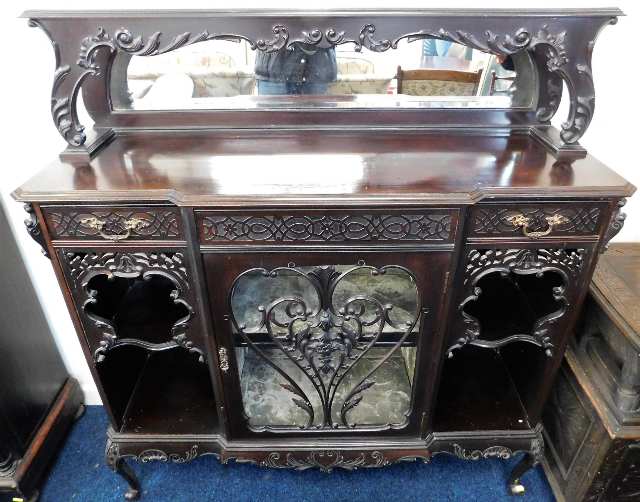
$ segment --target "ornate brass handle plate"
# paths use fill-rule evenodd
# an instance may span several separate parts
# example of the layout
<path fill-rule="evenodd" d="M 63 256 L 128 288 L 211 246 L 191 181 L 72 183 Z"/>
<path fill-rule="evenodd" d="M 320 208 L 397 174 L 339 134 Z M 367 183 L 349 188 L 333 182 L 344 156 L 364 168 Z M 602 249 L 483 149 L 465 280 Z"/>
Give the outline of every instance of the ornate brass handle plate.
<path fill-rule="evenodd" d="M 81 224 L 87 227 L 98 231 L 101 237 L 108 240 L 117 241 L 126 239 L 131 236 L 131 231 L 140 229 L 144 227 L 145 223 L 143 219 L 132 217 L 125 220 L 123 224 L 124 233 L 120 234 L 109 234 L 105 233 L 104 228 L 107 223 L 107 220 L 101 220 L 96 217 L 91 217 L 87 218 L 80 219 Z"/>
<path fill-rule="evenodd" d="M 219 364 L 220 368 L 224 374 L 225 373 L 230 369 L 228 356 L 227 349 L 221 346 L 218 350 L 219 360 Z"/>
<path fill-rule="evenodd" d="M 533 239 L 537 239 L 549 235 L 555 226 L 569 221 L 565 216 L 559 214 L 555 214 L 551 216 L 546 216 L 545 219 L 548 225 L 547 229 L 540 231 L 530 231 L 528 226 L 532 223 L 531 219 L 521 214 L 508 217 L 507 219 L 513 226 L 522 228 L 522 231 L 525 236 Z"/>

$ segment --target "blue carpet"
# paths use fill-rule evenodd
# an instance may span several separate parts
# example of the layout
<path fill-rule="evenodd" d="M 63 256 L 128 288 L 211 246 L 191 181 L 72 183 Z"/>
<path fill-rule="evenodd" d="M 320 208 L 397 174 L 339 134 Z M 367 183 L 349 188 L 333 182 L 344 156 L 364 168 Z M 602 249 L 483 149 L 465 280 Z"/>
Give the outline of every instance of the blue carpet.
<path fill-rule="evenodd" d="M 416 463 L 403 463 L 379 469 L 365 469 L 352 472 L 340 470 L 328 474 L 313 470 L 302 472 L 266 469 L 250 465 L 230 463 L 223 467 L 213 456 L 205 456 L 187 464 L 168 464 L 153 462 L 148 464 L 132 463 L 143 487 L 142 501 L 168 501 L 177 502 L 231 500 L 235 502 L 271 500 L 284 501 L 392 501 L 497 501 L 501 500 L 546 502 L 554 500 L 542 470 L 538 468 L 527 473 L 522 480 L 528 491 L 524 497 L 507 496 L 505 481 L 516 460 L 502 461 L 494 459 L 475 462 L 466 462 L 448 455 L 437 455 L 430 464 Z M 83 417 L 76 423 L 48 478 L 41 495 L 40 502 L 95 502 L 123 500 L 125 482 L 104 465 L 105 432 L 108 425 L 106 414 L 101 406 L 90 406 Z"/>

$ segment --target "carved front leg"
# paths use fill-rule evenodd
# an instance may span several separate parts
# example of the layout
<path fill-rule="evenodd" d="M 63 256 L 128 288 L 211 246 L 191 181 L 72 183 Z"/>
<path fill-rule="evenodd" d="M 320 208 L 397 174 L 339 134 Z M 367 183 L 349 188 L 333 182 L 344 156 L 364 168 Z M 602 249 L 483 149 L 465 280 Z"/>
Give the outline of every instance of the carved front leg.
<path fill-rule="evenodd" d="M 140 493 L 140 485 L 135 473 L 120 454 L 118 445 L 108 440 L 106 451 L 106 463 L 113 471 L 121 476 L 127 483 L 129 487 L 124 496 L 125 500 L 135 500 L 139 499 Z"/>
<path fill-rule="evenodd" d="M 540 463 L 544 456 L 544 441 L 541 432 L 538 432 L 538 436 L 531 441 L 531 450 L 527 452 L 518 464 L 514 468 L 509 478 L 508 483 L 509 492 L 513 495 L 524 495 L 526 490 L 524 486 L 521 482 L 521 478 L 526 472 Z"/>

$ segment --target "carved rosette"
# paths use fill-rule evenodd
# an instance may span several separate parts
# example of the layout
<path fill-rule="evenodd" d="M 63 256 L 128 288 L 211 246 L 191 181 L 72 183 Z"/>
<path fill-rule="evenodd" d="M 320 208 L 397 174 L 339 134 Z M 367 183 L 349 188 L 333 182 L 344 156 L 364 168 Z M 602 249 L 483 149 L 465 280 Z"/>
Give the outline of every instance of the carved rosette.
<path fill-rule="evenodd" d="M 188 336 L 191 320 L 195 313 L 192 307 L 193 301 L 189 283 L 190 280 L 182 252 L 162 252 L 158 251 L 138 252 L 102 252 L 60 251 L 60 257 L 74 294 L 75 300 L 89 327 L 101 335 L 101 339 L 94 351 L 94 358 L 97 363 L 103 361 L 109 349 L 121 344 L 135 345 L 151 350 L 162 350 L 176 346 L 182 347 L 190 352 L 197 353 L 200 361 L 204 363 L 204 354 L 201 348 L 197 347 Z M 136 339 L 121 339 L 111 321 L 88 312 L 86 307 L 97 302 L 98 292 L 89 287 L 89 280 L 98 275 L 104 275 L 108 277 L 135 278 L 148 279 L 156 274 L 170 280 L 175 288 L 169 298 L 176 304 L 182 305 L 189 314 L 174 323 L 171 329 L 171 340 L 165 343 L 152 343 Z"/>
<path fill-rule="evenodd" d="M 563 317 L 569 304 L 567 289 L 578 280 L 587 257 L 587 251 L 583 249 L 487 249 L 481 250 L 473 249 L 468 252 L 465 273 L 463 298 L 458 307 L 458 330 L 465 334 L 456 340 L 447 350 L 448 357 L 452 357 L 455 350 L 463 347 L 468 344 L 493 349 L 518 341 L 532 343 L 541 347 L 550 358 L 553 354 L 553 345 L 550 328 Z M 515 334 L 499 340 L 482 340 L 481 326 L 479 320 L 466 312 L 465 307 L 471 302 L 477 301 L 483 292 L 477 283 L 490 273 L 527 275 L 532 274 L 540 277 L 547 272 L 556 272 L 562 279 L 562 285 L 552 288 L 553 299 L 560 305 L 558 310 L 537 319 L 530 334 Z"/>
<path fill-rule="evenodd" d="M 340 30 L 334 26 L 313 26 L 294 34 L 285 20 L 273 24 L 270 38 L 257 38 L 237 33 L 214 33 L 206 29 L 194 32 L 168 33 L 148 29 L 149 35 L 133 32 L 125 26 L 114 30 L 100 25 L 95 33 L 85 35 L 76 45 L 74 54 L 69 54 L 70 46 L 64 46 L 64 55 L 57 43 L 52 40 L 56 54 L 56 67 L 52 92 L 51 111 L 54 122 L 60 133 L 72 148 L 82 146 L 86 140 L 85 128 L 79 121 L 77 111 L 77 96 L 86 78 L 106 78 L 109 72 L 98 60 L 104 60 L 106 65 L 111 65 L 117 52 L 140 56 L 152 56 L 166 53 L 191 44 L 212 40 L 245 40 L 252 49 L 269 53 L 281 50 L 288 50 L 298 43 L 322 47 L 333 47 L 343 44 L 351 44 L 357 52 L 364 48 L 378 53 L 397 48 L 400 41 L 433 38 L 450 41 L 492 54 L 506 56 L 525 50 L 532 53 L 541 73 L 540 96 L 537 117 L 541 122 L 548 122 L 558 108 L 562 91 L 561 80 L 565 81 L 570 94 L 570 109 L 568 117 L 562 127 L 561 138 L 566 143 L 576 143 L 586 130 L 594 112 L 595 97 L 591 67 L 591 54 L 598 27 L 588 26 L 594 32 L 586 46 L 580 41 L 572 40 L 557 20 L 544 21 L 538 26 L 532 25 L 533 20 L 523 21 L 524 26 L 502 33 L 500 19 L 491 19 L 483 25 L 481 18 L 476 20 L 478 27 L 472 30 L 461 29 L 456 18 L 442 18 L 443 27 L 400 34 L 390 38 L 376 37 L 379 27 L 372 22 L 366 23 L 357 31 Z M 46 32 L 41 20 L 31 19 L 30 26 L 39 26 Z M 617 18 L 613 16 L 601 20 L 603 24 L 615 23 Z M 97 56 L 104 51 L 105 57 Z"/>

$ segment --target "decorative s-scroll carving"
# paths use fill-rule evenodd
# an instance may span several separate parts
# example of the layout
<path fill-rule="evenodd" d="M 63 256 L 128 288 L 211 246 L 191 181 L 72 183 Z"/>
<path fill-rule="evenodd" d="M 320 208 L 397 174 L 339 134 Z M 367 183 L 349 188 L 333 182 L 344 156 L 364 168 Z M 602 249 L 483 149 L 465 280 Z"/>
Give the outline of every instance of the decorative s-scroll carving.
<path fill-rule="evenodd" d="M 385 456 L 384 452 L 378 451 L 365 452 L 328 450 L 320 450 L 308 452 L 272 452 L 263 460 L 257 463 L 261 466 L 275 468 L 291 468 L 297 470 L 306 470 L 312 468 L 317 468 L 324 472 L 330 472 L 336 468 L 348 470 L 355 470 L 359 468 L 373 468 L 382 467 L 398 461 L 409 460 L 408 458 L 390 459 Z M 425 456 L 410 457 L 412 461 L 420 458 L 428 463 L 429 457 Z"/>
<path fill-rule="evenodd" d="M 497 348 L 516 341 L 524 341 L 540 346 L 548 356 L 552 355 L 553 343 L 548 330 L 563 317 L 569 305 L 567 294 L 567 288 L 578 280 L 586 259 L 587 252 L 583 249 L 570 250 L 565 249 L 474 249 L 468 252 L 464 284 L 464 297 L 458 307 L 463 335 L 450 346 L 447 352 L 449 357 L 453 357 L 453 351 L 468 344 L 486 348 Z M 560 276 L 562 284 L 551 288 L 552 299 L 559 305 L 558 309 L 537 319 L 533 325 L 531 333 L 519 333 L 497 340 L 482 339 L 480 321 L 469 313 L 464 309 L 471 303 L 477 301 L 482 293 L 482 289 L 478 285 L 479 281 L 489 274 L 496 273 L 506 276 L 510 274 L 525 275 L 535 275 L 539 277 L 548 272 L 554 272 Z"/>
<path fill-rule="evenodd" d="M 473 461 L 490 458 L 510 459 L 514 452 L 511 449 L 504 446 L 492 446 L 482 450 L 469 450 L 465 449 L 456 443 L 457 444 L 453 444 L 454 452 L 455 456 L 464 460 L 473 460 Z"/>
<path fill-rule="evenodd" d="M 620 199 L 617 204 L 617 208 L 612 212 L 610 221 L 604 237 L 603 244 L 601 249 L 603 253 L 608 247 L 610 242 L 622 229 L 626 216 L 622 209 L 626 203 L 626 199 Z"/>
<path fill-rule="evenodd" d="M 201 236 L 204 242 L 336 242 L 359 241 L 412 241 L 449 240 L 452 236 L 452 219 L 449 213 L 427 213 L 422 214 L 370 214 L 300 215 L 261 215 L 207 214 L 203 216 L 200 225 Z"/>
<path fill-rule="evenodd" d="M 189 326 L 194 313 L 191 303 L 184 296 L 190 295 L 189 278 L 182 252 L 61 252 L 61 258 L 73 287 L 74 295 L 89 323 L 103 337 L 94 353 L 95 362 L 101 362 L 110 348 L 120 344 L 136 345 L 151 350 L 164 350 L 179 346 L 198 355 L 200 361 L 204 363 L 204 353 L 188 337 Z M 99 275 L 104 275 L 108 278 L 120 278 L 148 280 L 155 276 L 160 276 L 170 281 L 173 288 L 169 300 L 182 307 L 187 315 L 175 321 L 170 330 L 171 340 L 163 343 L 153 343 L 135 338 L 120 338 L 113 322 L 89 311 L 88 307 L 99 302 L 99 292 L 90 288 L 90 280 Z"/>
<path fill-rule="evenodd" d="M 358 426 L 349 421 L 348 415 L 361 401 L 365 391 L 375 385 L 374 374 L 401 346 L 418 325 L 424 314 L 415 278 L 409 270 L 398 265 L 391 265 L 378 268 L 361 264 L 339 273 L 332 265 L 307 271 L 291 265 L 270 270 L 260 268 L 247 270 L 236 278 L 229 294 L 229 316 L 235 333 L 268 365 L 287 381 L 279 385 L 292 394 L 292 402 L 306 413 L 307 421 L 301 428 L 333 429 L 342 427 L 351 428 Z M 257 305 L 260 321 L 249 328 L 238 321 L 233 307 L 238 285 L 246 278 L 259 276 L 275 281 L 282 277 L 292 277 L 307 284 L 315 294 L 315 298 L 304 298 L 298 295 L 284 296 L 274 300 L 268 305 Z M 413 289 L 410 293 L 416 308 L 414 313 L 407 313 L 408 318 L 394 318 L 390 315 L 393 305 L 382 303 L 366 291 L 356 293 L 337 304 L 336 288 L 344 281 L 349 281 L 363 273 L 375 278 L 388 274 L 399 273 L 406 277 Z M 399 333 L 397 341 L 380 356 L 373 368 L 356 377 L 344 395 L 336 393 L 352 368 L 362 359 L 379 340 L 386 326 Z M 300 382 L 295 379 L 272 357 L 253 341 L 251 334 L 266 331 L 268 338 L 296 369 L 302 375 L 307 379 L 320 402 L 320 419 L 316 421 L 316 409 Z M 382 429 L 405 427 L 405 423 L 383 425 Z M 250 426 L 257 430 L 272 429 L 271 425 L 256 427 Z"/>
<path fill-rule="evenodd" d="M 32 204 L 28 203 L 24 204 L 24 210 L 28 213 L 28 218 L 24 220 L 25 226 L 29 234 L 40 246 L 41 250 L 45 257 L 50 258 L 47 248 L 46 242 L 39 223 L 34 209 Z"/>

